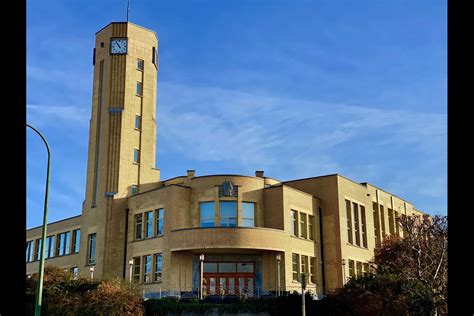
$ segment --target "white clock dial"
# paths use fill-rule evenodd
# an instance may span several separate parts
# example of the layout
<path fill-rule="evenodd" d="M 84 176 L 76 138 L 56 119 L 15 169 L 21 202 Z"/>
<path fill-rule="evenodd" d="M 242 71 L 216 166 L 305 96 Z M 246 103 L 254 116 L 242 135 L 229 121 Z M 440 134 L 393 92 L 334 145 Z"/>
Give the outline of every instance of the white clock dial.
<path fill-rule="evenodd" d="M 111 46 L 110 50 L 111 54 L 126 54 L 127 52 L 127 39 L 112 39 L 111 42 Z"/>

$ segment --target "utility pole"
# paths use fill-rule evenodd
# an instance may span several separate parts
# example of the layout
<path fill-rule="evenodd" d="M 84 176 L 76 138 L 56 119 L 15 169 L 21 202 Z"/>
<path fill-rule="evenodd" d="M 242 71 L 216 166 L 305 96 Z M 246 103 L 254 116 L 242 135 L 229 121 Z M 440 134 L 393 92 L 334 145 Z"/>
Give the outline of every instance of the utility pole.
<path fill-rule="evenodd" d="M 306 316 L 305 309 L 305 295 L 306 281 L 306 277 L 305 273 L 301 273 L 300 275 L 301 279 L 302 295 L 302 316 Z"/>

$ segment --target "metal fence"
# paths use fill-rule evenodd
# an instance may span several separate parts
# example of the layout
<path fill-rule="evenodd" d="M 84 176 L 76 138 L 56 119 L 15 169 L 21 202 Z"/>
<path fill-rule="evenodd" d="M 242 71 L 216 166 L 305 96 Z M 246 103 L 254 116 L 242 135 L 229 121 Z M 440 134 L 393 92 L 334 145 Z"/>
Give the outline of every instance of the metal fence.
<path fill-rule="evenodd" d="M 288 296 L 289 294 L 296 293 L 301 294 L 302 292 L 301 286 L 294 285 L 296 286 L 288 286 L 278 291 L 273 288 L 271 289 L 258 286 L 244 287 L 226 287 L 214 286 L 216 287 L 206 286 L 203 287 L 203 299 L 239 299 L 258 299 L 275 297 L 280 296 Z M 143 288 L 142 291 L 142 295 L 144 299 L 148 299 L 152 298 L 157 299 L 166 298 L 164 297 L 179 299 L 199 299 L 200 295 L 199 288 L 182 288 L 169 290 L 165 290 L 161 288 L 152 290 Z M 304 294 L 312 296 L 315 299 L 319 299 L 316 287 L 307 287 Z"/>

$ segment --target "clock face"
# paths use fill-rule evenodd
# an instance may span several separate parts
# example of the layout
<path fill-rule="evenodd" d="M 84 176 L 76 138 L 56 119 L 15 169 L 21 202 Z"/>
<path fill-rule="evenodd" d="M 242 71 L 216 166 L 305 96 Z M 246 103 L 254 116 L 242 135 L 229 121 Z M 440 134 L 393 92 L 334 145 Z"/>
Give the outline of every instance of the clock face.
<path fill-rule="evenodd" d="M 111 40 L 110 53 L 113 54 L 126 54 L 127 52 L 127 39 L 113 39 Z"/>

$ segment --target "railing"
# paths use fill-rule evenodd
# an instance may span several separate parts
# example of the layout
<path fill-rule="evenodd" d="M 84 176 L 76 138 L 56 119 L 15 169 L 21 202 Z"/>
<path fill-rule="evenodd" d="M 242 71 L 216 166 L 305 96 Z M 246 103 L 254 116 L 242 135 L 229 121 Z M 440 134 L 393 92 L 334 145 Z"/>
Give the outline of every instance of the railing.
<path fill-rule="evenodd" d="M 239 299 L 243 300 L 252 299 L 264 299 L 278 296 L 278 291 L 274 288 L 271 289 L 258 286 L 238 287 L 240 286 L 230 287 L 221 287 L 216 285 L 215 287 L 207 286 L 203 286 L 203 298 L 209 300 L 224 300 Z M 144 299 L 148 299 L 152 298 L 159 299 L 167 297 L 179 300 L 195 299 L 199 299 L 199 288 L 185 288 L 166 290 L 160 288 L 157 290 L 152 290 L 142 289 L 142 295 Z M 288 286 L 281 289 L 279 295 L 282 296 L 287 296 L 296 292 L 296 293 L 301 294 L 301 286 L 294 285 L 296 286 Z M 310 295 L 315 299 L 319 299 L 322 295 L 317 293 L 315 286 L 305 288 L 305 294 Z"/>

